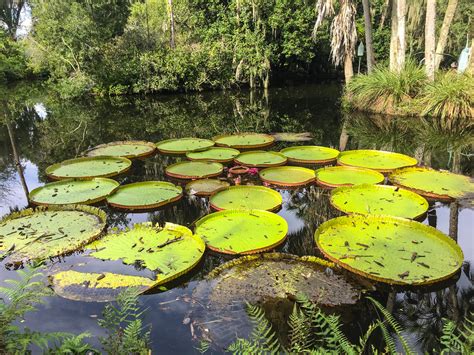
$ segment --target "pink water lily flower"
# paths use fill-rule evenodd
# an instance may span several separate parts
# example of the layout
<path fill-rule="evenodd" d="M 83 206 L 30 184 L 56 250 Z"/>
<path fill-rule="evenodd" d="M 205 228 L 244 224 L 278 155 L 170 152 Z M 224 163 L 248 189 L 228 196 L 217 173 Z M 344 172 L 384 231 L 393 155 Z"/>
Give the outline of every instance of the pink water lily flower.
<path fill-rule="evenodd" d="M 248 174 L 253 175 L 257 175 L 258 173 L 258 169 L 256 168 L 250 168 L 248 172 Z"/>

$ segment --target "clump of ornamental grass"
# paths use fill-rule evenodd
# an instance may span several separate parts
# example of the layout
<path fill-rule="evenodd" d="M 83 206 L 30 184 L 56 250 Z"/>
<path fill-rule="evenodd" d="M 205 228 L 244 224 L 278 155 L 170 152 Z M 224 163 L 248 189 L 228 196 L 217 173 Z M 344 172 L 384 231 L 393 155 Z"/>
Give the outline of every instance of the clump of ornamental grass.
<path fill-rule="evenodd" d="M 357 75 L 346 86 L 344 97 L 345 104 L 349 107 L 354 109 L 379 113 L 394 114 L 400 114 L 407 113 L 407 107 L 418 94 L 425 84 L 426 80 L 426 76 L 422 67 L 418 66 L 413 62 L 409 61 L 406 64 L 404 69 L 399 73 L 390 71 L 388 67 L 377 67 L 371 74 Z"/>

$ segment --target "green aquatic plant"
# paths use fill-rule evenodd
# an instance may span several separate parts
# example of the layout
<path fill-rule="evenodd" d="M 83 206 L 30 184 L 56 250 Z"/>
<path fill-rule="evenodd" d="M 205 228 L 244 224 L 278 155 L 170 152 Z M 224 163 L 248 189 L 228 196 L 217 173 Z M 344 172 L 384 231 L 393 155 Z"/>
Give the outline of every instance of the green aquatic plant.
<path fill-rule="evenodd" d="M 201 238 L 205 241 L 208 248 L 219 253 L 230 254 L 249 254 L 256 253 L 272 249 L 284 241 L 288 230 L 288 225 L 285 219 L 273 213 L 261 210 L 226 210 L 210 214 L 200 219 L 196 222 L 195 235 Z"/>
<path fill-rule="evenodd" d="M 98 156 L 96 157 L 85 157 L 66 160 L 65 161 L 48 166 L 45 171 L 48 177 L 55 180 L 73 178 L 82 178 L 107 177 L 116 176 L 129 170 L 131 166 L 131 161 L 127 158 L 108 156 Z"/>
<path fill-rule="evenodd" d="M 0 221 L 0 259 L 7 259 L 7 263 L 18 263 L 55 257 L 72 252 L 91 242 L 102 233 L 106 222 L 106 213 L 97 208 L 79 205 L 75 206 L 61 206 L 39 207 L 35 209 L 28 209 L 10 214 Z"/>
<path fill-rule="evenodd" d="M 351 215 L 332 219 L 320 225 L 315 234 L 316 243 L 318 247 L 325 256 L 342 267 L 368 278 L 391 284 L 412 285 L 431 284 L 448 278 L 454 275 L 460 268 L 464 259 L 463 253 L 459 246 L 450 238 L 435 228 L 407 219 L 386 216 L 360 215 Z"/>
<path fill-rule="evenodd" d="M 296 146 L 282 149 L 280 152 L 287 157 L 289 162 L 293 163 L 308 164 L 323 164 L 335 162 L 340 152 L 338 150 L 326 147 L 318 146 Z"/>
<path fill-rule="evenodd" d="M 154 154 L 156 150 L 156 147 L 154 143 L 143 141 L 137 141 L 131 140 L 129 141 L 117 141 L 99 145 L 87 150 L 85 154 L 88 156 L 113 156 L 124 157 L 129 159 L 142 158 L 148 157 Z"/>
<path fill-rule="evenodd" d="M 199 180 L 194 180 L 186 184 L 185 188 L 186 192 L 190 195 L 205 196 L 209 196 L 219 190 L 226 188 L 230 186 L 229 182 L 216 179 L 197 179 Z"/>
<path fill-rule="evenodd" d="M 180 179 L 198 179 L 210 177 L 214 177 L 220 175 L 223 171 L 223 165 L 219 163 L 215 162 L 201 161 L 182 161 L 174 164 L 172 164 L 166 167 L 165 172 L 168 176 Z"/>
<path fill-rule="evenodd" d="M 239 150 L 227 147 L 211 147 L 205 150 L 201 151 L 186 152 L 186 157 L 190 160 L 200 160 L 217 162 L 221 163 L 225 163 L 232 162 L 234 158 L 240 154 Z"/>
<path fill-rule="evenodd" d="M 385 215 L 415 219 L 425 215 L 428 209 L 429 205 L 425 198 L 413 192 L 392 186 L 376 185 L 358 185 L 349 187 L 340 187 L 332 190 L 330 201 L 335 208 L 347 214 L 358 213 L 356 214 Z"/>
<path fill-rule="evenodd" d="M 298 142 L 311 141 L 313 138 L 311 134 L 312 133 L 307 132 L 297 133 L 284 132 L 281 132 L 277 133 L 271 133 L 271 134 L 275 139 L 275 141 L 288 142 Z"/>
<path fill-rule="evenodd" d="M 234 159 L 234 163 L 240 165 L 248 167 L 261 168 L 277 166 L 286 165 L 287 159 L 283 154 L 271 151 L 249 151 L 241 153 Z"/>
<path fill-rule="evenodd" d="M 107 203 L 111 206 L 122 209 L 131 210 L 143 210 L 157 208 L 179 200 L 182 196 L 182 188 L 171 183 L 163 181 L 143 181 L 120 186 L 113 194 L 107 197 Z"/>
<path fill-rule="evenodd" d="M 276 139 L 272 136 L 267 134 L 255 133 L 237 133 L 239 134 L 227 135 L 220 135 L 213 138 L 217 146 L 225 146 L 234 148 L 239 149 L 247 149 L 262 148 L 267 147 L 273 144 Z"/>
<path fill-rule="evenodd" d="M 266 187 L 249 185 L 240 185 L 238 186 L 231 186 L 217 192 L 210 197 L 210 206 L 216 210 L 239 209 L 249 209 L 247 210 L 257 209 L 271 211 L 279 209 L 283 201 L 281 195 L 276 191 Z"/>
<path fill-rule="evenodd" d="M 157 148 L 160 153 L 169 154 L 184 154 L 190 152 L 208 149 L 216 144 L 212 141 L 207 139 L 195 138 L 178 138 L 176 139 L 170 139 L 158 142 L 156 145 Z"/>
<path fill-rule="evenodd" d="M 359 167 L 371 169 L 384 173 L 393 171 L 395 169 L 406 167 L 415 166 L 418 162 L 416 159 L 403 154 L 376 150 L 352 150 L 341 152 L 337 160 L 338 164 L 341 165 Z"/>
<path fill-rule="evenodd" d="M 327 188 L 332 188 L 344 186 L 350 186 L 364 184 L 377 184 L 381 183 L 386 179 L 382 173 L 370 169 L 345 166 L 332 166 L 330 167 L 326 167 L 316 170 L 316 183 L 320 186 Z"/>
<path fill-rule="evenodd" d="M 259 176 L 262 181 L 266 183 L 278 186 L 290 187 L 301 186 L 307 185 L 315 181 L 315 171 L 307 168 L 287 166 L 282 167 L 273 167 L 264 169 L 259 172 Z"/>
<path fill-rule="evenodd" d="M 68 179 L 62 180 L 46 184 L 33 190 L 29 194 L 29 199 L 32 204 L 39 205 L 55 205 L 78 204 L 93 204 L 102 201 L 119 187 L 119 183 L 114 180 L 106 178 L 93 178 L 88 180 Z"/>

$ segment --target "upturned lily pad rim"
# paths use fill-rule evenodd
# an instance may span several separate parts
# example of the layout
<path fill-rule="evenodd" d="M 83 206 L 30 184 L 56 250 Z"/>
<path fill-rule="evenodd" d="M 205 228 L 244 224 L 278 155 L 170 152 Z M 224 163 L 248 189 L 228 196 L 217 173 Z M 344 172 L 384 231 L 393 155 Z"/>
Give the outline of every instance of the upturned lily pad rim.
<path fill-rule="evenodd" d="M 297 187 L 309 185 L 315 181 L 315 174 L 314 170 L 302 167 L 290 166 L 282 166 L 278 167 L 274 167 L 266 168 L 260 171 L 259 174 L 260 179 L 265 182 L 276 186 L 289 187 Z M 308 174 L 313 176 L 301 182 L 296 182 L 294 183 L 278 181 L 265 178 L 263 175 L 271 169 L 284 169 L 288 171 L 292 170 L 296 170 L 304 172 Z"/>
<path fill-rule="evenodd" d="M 222 150 L 233 151 L 235 155 L 236 156 L 240 154 L 240 151 L 236 149 L 230 147 L 220 146 L 213 146 L 203 150 L 188 152 L 186 154 L 186 158 L 192 161 L 206 161 L 224 163 L 228 163 L 233 161 L 234 157 L 229 158 L 225 159 L 204 158 L 200 158 L 192 157 L 193 152 L 194 153 L 201 152 L 203 153 L 209 150 Z"/>
<path fill-rule="evenodd" d="M 165 154 L 182 155 L 187 153 L 188 152 L 193 152 L 205 150 L 215 145 L 215 141 L 203 138 L 193 137 L 183 137 L 181 138 L 176 138 L 168 139 L 160 141 L 155 144 L 156 147 L 159 152 Z M 166 144 L 166 143 L 179 141 L 183 141 L 185 140 L 189 140 L 204 141 L 208 143 L 208 145 L 207 146 L 191 150 L 173 150 L 160 148 L 160 145 Z"/>
<path fill-rule="evenodd" d="M 361 166 L 349 164 L 340 161 L 345 156 L 352 154 L 360 153 L 375 152 L 383 154 L 388 154 L 392 156 L 396 156 L 407 161 L 407 165 L 402 167 L 409 167 L 418 165 L 418 160 L 410 156 L 400 153 L 388 151 L 381 150 L 361 149 L 357 149 L 355 150 L 349 150 L 341 152 L 337 160 L 337 165 L 344 166 L 357 167 L 362 167 Z M 377 171 L 383 173 L 389 173 L 398 168 L 373 168 L 363 167 L 361 168 L 365 168 Z"/>
<path fill-rule="evenodd" d="M 386 177 L 382 173 L 375 170 L 361 167 L 338 165 L 340 166 L 332 166 L 320 168 L 315 171 L 316 175 L 316 183 L 321 187 L 330 189 L 340 187 L 347 187 L 354 186 L 354 184 L 333 184 L 329 182 L 321 180 L 319 177 L 319 173 L 324 171 L 331 170 L 338 170 L 342 168 L 347 170 L 351 170 L 355 172 L 364 173 L 378 177 L 380 181 L 375 184 L 383 183 Z"/>
<path fill-rule="evenodd" d="M 217 135 L 212 138 L 216 145 L 216 146 L 229 147 L 237 149 L 248 149 L 263 148 L 268 147 L 274 144 L 275 140 L 273 136 L 264 133 L 246 132 L 242 132 L 238 133 L 228 134 Z M 257 144 L 239 144 L 229 145 L 222 143 L 217 142 L 217 140 L 228 137 L 237 136 L 241 135 L 256 135 L 266 139 L 268 141 L 263 143 Z"/>
<path fill-rule="evenodd" d="M 243 152 L 233 159 L 235 164 L 252 168 L 260 168 L 275 167 L 282 166 L 286 165 L 288 160 L 286 156 L 278 152 L 273 151 L 257 150 L 253 150 L 249 151 Z M 261 163 L 253 164 L 247 163 L 241 160 L 244 157 L 255 153 L 260 154 L 270 154 L 282 158 L 283 160 L 282 162 L 274 163 Z"/>
<path fill-rule="evenodd" d="M 403 184 L 397 181 L 397 176 L 401 174 L 406 171 L 415 170 L 423 170 L 445 174 L 461 176 L 469 180 L 469 177 L 460 174 L 456 174 L 449 171 L 442 170 L 438 170 L 428 167 L 421 167 L 416 166 L 412 167 L 406 167 L 394 170 L 388 177 L 389 181 L 394 185 L 413 192 L 425 197 L 430 201 L 451 202 L 457 199 L 446 194 L 439 194 L 411 187 Z"/>
<path fill-rule="evenodd" d="M 398 217 L 382 215 L 355 215 L 354 214 L 331 219 L 325 222 L 318 227 L 314 235 L 317 247 L 326 258 L 343 268 L 361 276 L 381 282 L 393 285 L 402 285 L 406 286 L 415 285 L 431 285 L 450 278 L 458 272 L 464 260 L 464 255 L 462 250 L 454 240 L 437 229 L 433 227 L 409 219 Z M 365 221 L 369 219 L 388 220 L 395 221 L 400 224 L 405 224 L 414 225 L 418 228 L 429 230 L 434 237 L 445 241 L 454 251 L 460 261 L 459 266 L 456 270 L 439 278 L 433 279 L 429 279 L 429 281 L 414 282 L 410 283 L 400 281 L 377 276 L 363 271 L 353 267 L 332 256 L 324 250 L 320 243 L 319 237 L 327 228 L 342 223 L 346 220 L 355 219 L 362 219 Z"/>
<path fill-rule="evenodd" d="M 189 194 L 191 193 L 189 192 L 193 187 L 193 185 L 195 185 L 199 183 L 206 182 L 214 183 L 221 186 L 215 190 L 211 192 L 203 191 L 198 191 L 192 194 L 192 195 L 205 197 L 210 196 L 214 193 L 230 186 L 229 182 L 216 179 L 196 179 L 198 180 L 193 180 L 186 184 L 185 189 L 185 191 Z"/>
<path fill-rule="evenodd" d="M 288 158 L 288 162 L 306 164 L 325 164 L 332 163 L 336 161 L 340 153 L 340 151 L 336 149 L 328 147 L 312 145 L 302 145 L 300 146 L 292 146 L 283 149 L 279 151 Z M 326 151 L 324 152 L 333 153 L 334 157 L 326 159 L 303 159 L 290 157 L 284 153 L 291 151 L 305 149 L 310 150 L 315 148 L 321 151 Z"/>
<path fill-rule="evenodd" d="M 140 181 L 142 182 L 137 182 L 119 186 L 114 193 L 110 194 L 107 198 L 107 203 L 111 206 L 118 209 L 131 210 L 146 210 L 158 208 L 174 202 L 178 201 L 182 198 L 183 194 L 182 188 L 170 182 L 162 181 Z M 155 203 L 150 204 L 132 205 L 126 205 L 117 203 L 112 201 L 114 194 L 122 190 L 139 187 L 141 186 L 145 187 L 149 185 L 154 185 L 152 186 L 160 185 L 171 188 L 175 189 L 177 193 L 177 196 L 172 198 Z"/>
<path fill-rule="evenodd" d="M 111 177 L 119 175 L 128 171 L 131 167 L 131 162 L 128 158 L 113 156 L 94 156 L 92 157 L 83 157 L 68 159 L 61 162 L 53 164 L 47 167 L 45 171 L 46 175 L 53 180 L 72 179 L 70 178 L 79 179 L 86 179 Z M 106 160 L 120 160 L 128 165 L 125 168 L 109 173 L 97 175 L 91 175 L 78 177 L 66 176 L 61 176 L 54 174 L 54 170 L 61 167 L 65 165 L 73 164 L 77 162 L 89 161 L 94 160 Z"/>
<path fill-rule="evenodd" d="M 197 228 L 202 224 L 207 221 L 211 219 L 218 218 L 225 218 L 225 215 L 236 213 L 253 214 L 258 214 L 263 215 L 269 218 L 275 219 L 279 219 L 285 223 L 286 229 L 284 235 L 276 242 L 270 245 L 260 248 L 242 252 L 235 252 L 225 249 L 217 248 L 205 242 L 207 248 L 215 252 L 220 254 L 235 255 L 245 255 L 256 254 L 270 250 L 282 244 L 286 239 L 288 232 L 288 224 L 286 220 L 282 217 L 272 212 L 261 210 L 221 210 L 223 211 L 214 212 L 210 214 L 206 215 L 198 220 L 195 224 L 195 235 L 199 237 L 199 234 L 196 233 Z"/>
<path fill-rule="evenodd" d="M 381 189 L 379 190 L 387 189 L 399 191 L 409 196 L 414 200 L 416 200 L 419 204 L 423 205 L 424 211 L 408 219 L 417 220 L 425 216 L 427 212 L 429 207 L 429 203 L 425 198 L 418 194 L 414 192 L 394 186 L 387 185 L 365 184 L 361 184 L 354 186 L 343 186 L 336 188 L 331 191 L 330 202 L 331 206 L 336 209 L 346 214 L 351 215 L 353 214 L 358 215 L 382 215 L 393 216 L 389 214 L 378 214 L 370 213 L 350 212 L 345 206 L 339 205 L 334 202 L 334 196 L 338 194 L 350 190 L 375 189 Z"/>
<path fill-rule="evenodd" d="M 112 179 L 99 177 L 98 178 L 84 179 L 64 179 L 56 181 L 50 182 L 42 186 L 40 186 L 30 191 L 28 195 L 28 199 L 30 203 L 36 206 L 48 206 L 71 205 L 68 203 L 65 204 L 63 203 L 41 202 L 35 201 L 34 197 L 40 191 L 47 187 L 54 187 L 55 185 L 59 185 L 68 184 L 75 181 L 89 181 L 106 182 L 110 184 L 115 185 L 115 187 L 109 194 L 90 199 L 83 201 L 79 201 L 75 203 L 78 205 L 92 205 L 96 203 L 106 199 L 110 195 L 114 193 L 121 186 L 118 182 Z"/>
<path fill-rule="evenodd" d="M 151 156 L 156 153 L 156 146 L 154 143 L 145 141 L 135 140 L 128 140 L 126 141 L 115 141 L 107 143 L 100 144 L 86 150 L 84 153 L 85 156 L 92 157 L 100 156 L 103 154 L 91 154 L 96 150 L 111 147 L 118 145 L 129 145 L 134 146 L 138 145 L 143 146 L 149 149 L 145 152 L 137 154 L 133 154 L 119 155 L 123 158 L 132 159 L 145 158 Z"/>
<path fill-rule="evenodd" d="M 170 165 L 165 168 L 165 172 L 168 176 L 179 179 L 201 179 L 219 176 L 222 174 L 224 168 L 222 164 L 217 162 L 197 161 L 181 161 Z M 207 164 L 215 166 L 213 167 L 219 168 L 219 172 L 210 172 L 206 174 L 202 175 L 187 175 L 170 172 L 169 169 L 176 166 L 183 165 L 187 164 Z"/>
<path fill-rule="evenodd" d="M 226 188 L 219 190 L 212 194 L 209 201 L 210 203 L 210 207 L 217 211 L 229 210 L 228 209 L 220 207 L 213 201 L 216 195 L 225 191 L 240 190 L 251 190 L 255 191 L 259 193 L 264 193 L 272 195 L 277 201 L 275 205 L 271 208 L 265 210 L 271 212 L 279 210 L 281 208 L 283 201 L 281 194 L 274 190 L 270 188 L 264 186 L 254 185 L 237 185 L 233 186 L 230 186 Z"/>

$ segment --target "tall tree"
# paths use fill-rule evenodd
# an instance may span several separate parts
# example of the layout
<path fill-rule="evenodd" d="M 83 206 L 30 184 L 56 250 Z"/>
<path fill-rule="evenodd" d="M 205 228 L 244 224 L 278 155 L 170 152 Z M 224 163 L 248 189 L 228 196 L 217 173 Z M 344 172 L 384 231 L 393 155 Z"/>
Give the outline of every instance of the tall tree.
<path fill-rule="evenodd" d="M 406 17 L 406 0 L 393 0 L 391 10 L 391 31 L 390 54 L 390 70 L 393 71 L 400 72 L 404 67 L 405 63 L 406 41 L 405 35 L 406 27 L 405 29 Z"/>
<path fill-rule="evenodd" d="M 435 50 L 436 42 L 435 38 L 436 14 L 436 0 L 427 0 L 426 5 L 425 30 L 425 68 L 427 77 L 429 81 L 434 81 L 435 75 Z"/>
<path fill-rule="evenodd" d="M 373 46 L 372 25 L 371 15 L 370 8 L 370 0 L 362 0 L 364 16 L 365 35 L 366 45 L 367 65 L 367 69 L 368 73 L 371 73 L 373 68 L 375 64 L 374 50 Z"/>
<path fill-rule="evenodd" d="M 438 41 L 436 46 L 436 50 L 435 69 L 436 70 L 438 69 L 443 58 L 443 53 L 445 49 L 446 45 L 451 24 L 455 14 L 458 4 L 458 0 L 449 0 L 447 6 L 443 22 L 440 31 Z"/>
<path fill-rule="evenodd" d="M 170 46 L 171 48 L 175 48 L 175 23 L 173 6 L 173 2 L 172 0 L 168 0 L 169 13 L 170 29 Z"/>
<path fill-rule="evenodd" d="M 0 0 L 0 25 L 3 25 L 7 33 L 12 39 L 16 39 L 16 34 L 18 27 L 20 23 L 20 16 L 26 2 L 22 0 Z"/>

